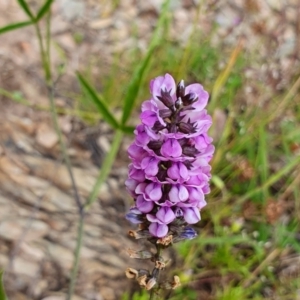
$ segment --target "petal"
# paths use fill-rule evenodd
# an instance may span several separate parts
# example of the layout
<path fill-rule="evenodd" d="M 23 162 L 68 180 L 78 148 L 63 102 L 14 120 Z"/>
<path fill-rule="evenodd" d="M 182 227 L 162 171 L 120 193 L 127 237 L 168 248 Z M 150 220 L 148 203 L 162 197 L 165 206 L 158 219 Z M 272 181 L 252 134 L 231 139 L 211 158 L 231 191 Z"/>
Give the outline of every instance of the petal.
<path fill-rule="evenodd" d="M 165 76 L 161 76 L 157 77 L 153 80 L 150 83 L 150 91 L 154 98 L 155 99 L 157 100 L 157 96 L 160 96 L 161 94 L 161 90 L 164 90 L 171 91 L 170 93 L 171 95 L 175 94 L 176 88 L 175 80 L 173 78 L 170 74 L 165 74 Z"/>
<path fill-rule="evenodd" d="M 143 168 L 146 174 L 146 175 L 151 176 L 155 176 L 158 172 L 159 171 L 158 164 L 159 160 L 154 157 L 148 156 L 150 157 L 146 157 L 142 160 L 141 164 L 142 170 Z"/>
<path fill-rule="evenodd" d="M 168 176 L 172 179 L 176 180 L 178 179 L 179 169 L 178 163 L 173 163 L 172 165 L 167 171 Z"/>
<path fill-rule="evenodd" d="M 197 202 L 205 200 L 204 199 L 204 195 L 201 189 L 196 187 L 190 187 L 188 188 L 189 194 L 189 199 L 192 201 L 197 201 Z"/>
<path fill-rule="evenodd" d="M 180 200 L 178 194 L 178 187 L 177 189 L 176 185 L 173 185 L 168 195 L 169 195 L 169 199 L 174 203 L 180 202 Z"/>
<path fill-rule="evenodd" d="M 143 171 L 139 169 L 132 168 L 129 173 L 129 177 L 139 182 L 143 182 L 145 179 L 145 175 Z"/>
<path fill-rule="evenodd" d="M 168 231 L 168 226 L 164 224 L 152 223 L 149 227 L 149 231 L 153 236 L 161 238 L 167 235 Z"/>
<path fill-rule="evenodd" d="M 200 213 L 198 209 L 193 207 L 189 208 L 183 208 L 184 213 L 184 217 L 185 221 L 189 224 L 194 224 L 200 221 Z"/>
<path fill-rule="evenodd" d="M 179 185 L 179 191 L 178 196 L 180 200 L 181 202 L 182 200 L 182 202 L 187 200 L 189 198 L 189 194 L 188 191 L 185 186 L 181 185 Z"/>
<path fill-rule="evenodd" d="M 157 223 L 158 221 L 156 217 L 157 216 L 155 216 L 151 214 L 147 214 L 146 217 L 149 222 L 152 222 Z"/>
<path fill-rule="evenodd" d="M 143 213 L 148 213 L 153 209 L 154 205 L 155 204 L 151 201 L 146 201 L 143 197 L 142 195 L 141 195 L 137 197 L 136 201 L 136 205 L 140 212 L 141 211 Z"/>
<path fill-rule="evenodd" d="M 192 106 L 198 110 L 198 111 L 204 109 L 207 104 L 209 96 L 208 92 L 203 89 L 203 86 L 197 83 L 189 85 L 185 89 L 185 94 L 194 93 L 197 95 L 198 99 Z"/>
<path fill-rule="evenodd" d="M 147 185 L 147 184 L 143 182 L 144 183 L 140 183 L 136 186 L 135 191 L 136 194 L 143 194 L 145 193 L 145 189 Z"/>
<path fill-rule="evenodd" d="M 185 186 L 181 185 L 173 185 L 169 193 L 169 197 L 172 202 L 181 202 L 185 201 L 189 198 L 189 194 L 188 191 Z"/>
<path fill-rule="evenodd" d="M 149 183 L 145 189 L 145 192 L 146 194 L 151 200 L 156 201 L 160 200 L 162 196 L 162 192 L 161 185 L 157 183 Z"/>
<path fill-rule="evenodd" d="M 187 168 L 183 163 L 179 163 L 179 173 L 181 178 L 183 179 L 187 179 L 189 175 L 188 169 Z"/>
<path fill-rule="evenodd" d="M 175 215 L 172 209 L 168 207 L 161 207 L 157 213 L 156 214 L 157 219 L 161 221 L 162 223 L 167 224 L 171 223 L 175 218 Z"/>
<path fill-rule="evenodd" d="M 165 157 L 180 157 L 182 154 L 182 149 L 179 143 L 176 139 L 169 139 L 162 145 L 161 150 L 161 154 Z"/>
<path fill-rule="evenodd" d="M 131 159 L 142 160 L 143 158 L 147 153 L 143 148 L 139 146 L 134 143 L 130 145 L 127 151 L 129 156 Z"/>
<path fill-rule="evenodd" d="M 157 114 L 155 112 L 148 110 L 145 111 L 140 114 L 140 118 L 143 124 L 144 124 L 148 126 L 152 127 L 158 119 Z"/>

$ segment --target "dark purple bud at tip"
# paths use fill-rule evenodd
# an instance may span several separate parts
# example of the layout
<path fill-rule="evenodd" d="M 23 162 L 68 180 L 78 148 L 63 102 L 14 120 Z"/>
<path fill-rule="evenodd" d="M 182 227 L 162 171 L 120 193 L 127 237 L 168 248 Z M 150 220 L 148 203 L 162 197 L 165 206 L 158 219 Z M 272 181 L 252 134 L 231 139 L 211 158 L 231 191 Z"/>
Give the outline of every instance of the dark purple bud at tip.
<path fill-rule="evenodd" d="M 163 109 L 159 111 L 159 114 L 161 118 L 167 118 L 171 116 L 172 115 L 172 111 L 169 109 Z"/>
<path fill-rule="evenodd" d="M 193 124 L 182 122 L 181 121 L 178 125 L 179 130 L 184 133 L 188 134 L 196 132 L 195 128 L 194 128 Z"/>
<path fill-rule="evenodd" d="M 190 93 L 188 94 L 183 97 L 182 96 L 183 105 L 186 106 L 187 106 L 195 102 L 196 100 L 197 102 L 197 98 L 198 98 L 196 94 L 194 93 Z"/>
<path fill-rule="evenodd" d="M 187 156 L 196 157 L 194 156 L 200 152 L 194 147 L 188 146 L 184 146 L 182 149 L 182 153 Z"/>
<path fill-rule="evenodd" d="M 134 212 L 129 212 L 131 213 L 126 214 L 126 219 L 132 223 L 135 224 L 139 224 L 143 223 L 143 220 L 142 215 L 133 213 Z"/>
<path fill-rule="evenodd" d="M 184 97 L 185 91 L 185 87 L 184 82 L 182 79 L 178 84 L 177 86 L 176 93 L 177 98 L 182 97 L 180 98 Z"/>
<path fill-rule="evenodd" d="M 166 90 L 165 91 L 161 90 L 161 96 L 156 97 L 163 103 L 163 104 L 169 108 L 173 107 L 174 103 L 174 102 L 170 94 L 171 93 Z"/>

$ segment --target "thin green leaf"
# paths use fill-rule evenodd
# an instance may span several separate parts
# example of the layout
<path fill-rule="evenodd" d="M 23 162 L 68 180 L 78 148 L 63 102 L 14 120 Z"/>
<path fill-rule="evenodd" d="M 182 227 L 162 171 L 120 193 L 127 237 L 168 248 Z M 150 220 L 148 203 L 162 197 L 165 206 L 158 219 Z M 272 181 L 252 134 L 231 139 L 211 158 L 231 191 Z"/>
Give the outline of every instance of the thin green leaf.
<path fill-rule="evenodd" d="M 36 18 L 35 19 L 36 22 L 40 20 L 49 10 L 51 6 L 51 5 L 54 0 L 47 0 L 44 4 L 40 9 L 37 14 Z"/>
<path fill-rule="evenodd" d="M 5 293 L 3 282 L 3 272 L 1 269 L 0 274 L 0 300 L 8 300 L 8 299 Z"/>
<path fill-rule="evenodd" d="M 104 120 L 112 126 L 113 128 L 118 129 L 119 125 L 117 121 L 111 113 L 107 107 L 105 103 L 101 97 L 98 96 L 96 92 L 91 86 L 83 77 L 80 73 L 77 73 L 77 77 L 83 89 L 86 94 L 94 103 L 97 107 Z"/>
<path fill-rule="evenodd" d="M 122 140 L 123 134 L 121 130 L 117 130 L 114 137 L 110 150 L 107 154 L 104 160 L 95 184 L 94 184 L 92 192 L 90 194 L 85 206 L 86 209 L 89 208 L 92 203 L 96 201 L 99 190 L 102 184 L 104 183 L 108 176 L 111 170 L 120 146 Z"/>
<path fill-rule="evenodd" d="M 23 21 L 25 22 L 21 22 L 10 24 L 1 28 L 0 29 L 0 34 L 6 33 L 6 32 L 21 28 L 27 26 L 32 25 L 32 21 Z"/>
<path fill-rule="evenodd" d="M 132 79 L 129 85 L 126 96 L 124 102 L 122 120 L 122 124 L 125 124 L 128 119 L 130 116 L 140 89 L 140 86 L 142 81 L 143 75 L 149 63 L 155 47 L 150 47 L 143 61 L 139 64 L 132 77 Z"/>
<path fill-rule="evenodd" d="M 158 21 L 157 27 L 152 37 L 148 51 L 144 58 L 134 71 L 132 78 L 129 84 L 128 90 L 124 102 L 122 120 L 121 124 L 125 125 L 130 116 L 132 111 L 139 92 L 142 80 L 146 70 L 151 60 L 154 51 L 159 44 L 162 29 L 163 29 L 168 11 L 169 4 L 169 0 L 166 0 L 163 6 L 161 15 Z"/>
<path fill-rule="evenodd" d="M 34 16 L 30 10 L 29 6 L 27 5 L 26 1 L 22 0 L 17 0 L 20 6 L 21 6 L 24 11 L 34 23 L 35 19 L 35 17 Z"/>
<path fill-rule="evenodd" d="M 133 135 L 133 133 L 135 129 L 135 127 L 131 126 L 121 126 L 121 128 L 122 132 L 128 134 Z"/>

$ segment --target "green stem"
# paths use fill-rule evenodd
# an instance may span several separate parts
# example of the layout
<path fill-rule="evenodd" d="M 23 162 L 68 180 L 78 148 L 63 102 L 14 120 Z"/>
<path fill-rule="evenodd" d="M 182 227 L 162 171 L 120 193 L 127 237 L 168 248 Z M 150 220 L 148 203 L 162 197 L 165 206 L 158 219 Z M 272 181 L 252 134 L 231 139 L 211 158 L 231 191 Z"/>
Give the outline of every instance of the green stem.
<path fill-rule="evenodd" d="M 74 261 L 73 263 L 71 275 L 69 288 L 66 300 L 71 300 L 72 295 L 73 296 L 76 280 L 79 266 L 80 254 L 82 245 L 84 229 L 84 216 L 82 216 L 81 218 L 80 216 L 77 233 L 76 246 L 74 256 Z"/>
<path fill-rule="evenodd" d="M 48 59 L 46 51 L 45 51 L 42 37 L 40 29 L 38 23 L 35 23 L 34 25 L 38 39 L 41 57 L 43 68 L 45 73 L 45 77 L 47 85 L 47 87 L 51 86 L 52 84 L 51 68 L 50 63 Z M 48 36 L 47 34 L 47 39 L 50 39 L 50 35 Z M 47 45 L 51 42 L 50 41 L 46 43 L 48 44 Z"/>
<path fill-rule="evenodd" d="M 52 80 L 50 60 L 50 16 L 51 18 L 50 11 L 47 18 L 46 50 L 44 47 L 41 32 L 38 24 L 36 22 L 35 27 L 39 43 L 40 50 L 42 63 L 44 69 L 48 92 L 49 102 L 50 102 L 51 112 L 55 130 L 58 136 L 60 146 L 70 179 L 71 179 L 72 187 L 73 188 L 75 201 L 78 209 L 79 217 L 79 221 L 77 235 L 77 239 L 76 246 L 74 254 L 74 260 L 71 273 L 70 284 L 67 299 L 70 300 L 73 294 L 79 265 L 80 253 L 82 245 L 83 236 L 84 220 L 84 208 L 81 202 L 78 191 L 73 172 L 71 163 L 69 157 L 67 153 L 67 148 L 63 140 L 63 136 L 60 128 L 58 122 L 58 116 L 55 104 L 54 97 L 54 85 Z"/>
<path fill-rule="evenodd" d="M 50 65 L 51 57 L 51 51 L 50 47 L 51 35 L 51 9 L 50 9 L 47 14 L 46 22 L 47 22 L 46 40 L 46 54 L 47 60 L 49 63 Z M 51 66 L 50 67 L 51 69 Z"/>

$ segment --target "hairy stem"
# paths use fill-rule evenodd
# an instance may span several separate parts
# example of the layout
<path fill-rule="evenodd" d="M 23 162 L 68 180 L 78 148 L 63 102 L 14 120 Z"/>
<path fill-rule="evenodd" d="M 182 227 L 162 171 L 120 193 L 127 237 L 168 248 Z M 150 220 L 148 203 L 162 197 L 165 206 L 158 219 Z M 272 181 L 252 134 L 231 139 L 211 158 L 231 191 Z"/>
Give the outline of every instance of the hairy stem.
<path fill-rule="evenodd" d="M 76 281 L 79 265 L 81 248 L 82 246 L 83 237 L 84 229 L 84 215 L 81 217 L 80 215 L 77 233 L 76 246 L 74 256 L 74 260 L 70 279 L 70 283 L 68 292 L 66 300 L 71 300 L 71 299 L 73 295 Z"/>
<path fill-rule="evenodd" d="M 64 142 L 62 133 L 58 123 L 58 116 L 55 104 L 54 97 L 54 86 L 52 78 L 51 70 L 50 57 L 50 22 L 51 16 L 49 11 L 47 18 L 46 50 L 45 49 L 40 29 L 38 23 L 35 24 L 35 27 L 40 49 L 41 58 L 43 67 L 45 74 L 45 78 L 47 86 L 49 102 L 50 102 L 51 112 L 55 130 L 57 134 L 64 161 L 65 161 L 68 173 L 71 180 L 72 188 L 74 192 L 74 196 L 77 208 L 78 208 L 79 220 L 77 235 L 77 241 L 75 250 L 74 255 L 74 259 L 70 281 L 69 290 L 68 289 L 67 299 L 70 300 L 73 294 L 77 276 L 79 264 L 80 252 L 82 245 L 83 236 L 84 220 L 84 208 L 81 202 L 76 183 L 72 169 L 72 166 L 69 157 L 67 153 L 67 148 L 65 142 Z"/>
<path fill-rule="evenodd" d="M 152 272 L 152 274 L 155 274 L 155 278 L 157 283 L 157 287 L 152 289 L 151 288 L 150 296 L 149 300 L 155 300 L 157 298 L 157 294 L 159 290 L 159 281 L 160 269 L 158 269 L 155 267 Z M 156 245 L 157 252 L 155 256 L 158 261 L 161 254 L 162 248 L 160 244 Z"/>

